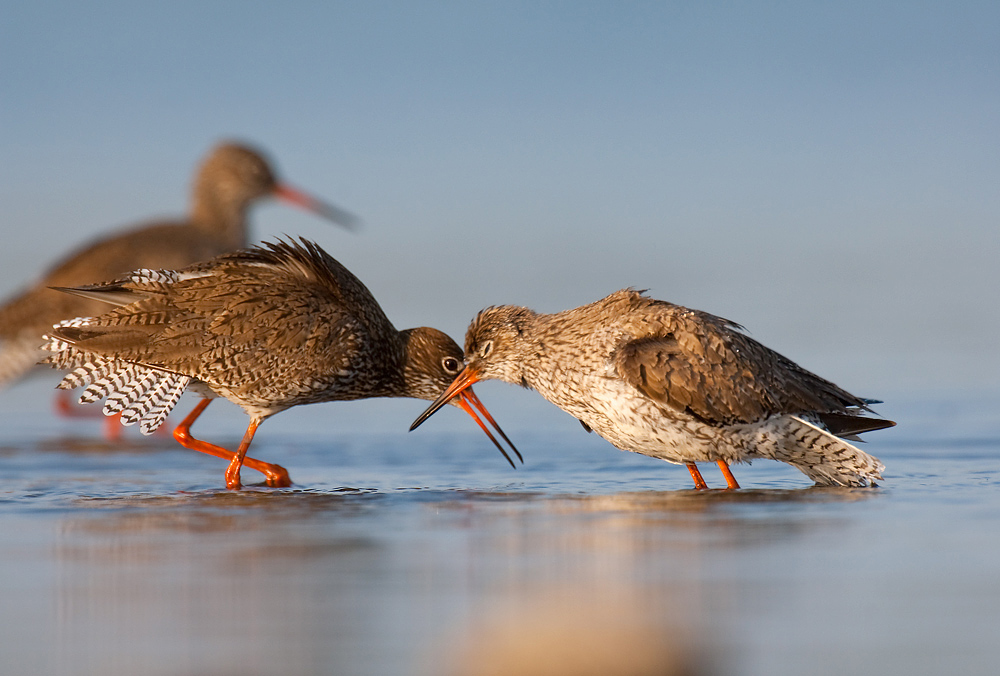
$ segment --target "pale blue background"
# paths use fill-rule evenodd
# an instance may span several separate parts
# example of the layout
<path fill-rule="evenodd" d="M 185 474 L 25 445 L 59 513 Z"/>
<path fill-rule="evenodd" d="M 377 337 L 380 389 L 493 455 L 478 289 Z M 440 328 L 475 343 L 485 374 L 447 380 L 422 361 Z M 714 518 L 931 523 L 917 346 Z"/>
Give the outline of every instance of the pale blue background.
<path fill-rule="evenodd" d="M 515 473 L 460 411 L 444 410 L 412 435 L 403 432 L 425 402 L 365 401 L 299 407 L 268 420 L 254 439 L 253 454 L 288 467 L 301 492 L 222 491 L 223 462 L 129 430 L 122 445 L 103 443 L 98 422 L 50 416 L 52 373 L 0 392 L 0 599 L 0 653 L 10 674 L 311 673 L 413 673 L 420 658 L 461 648 L 460 632 L 505 610 L 531 631 L 554 587 L 607 618 L 607 598 L 653 611 L 734 663 L 725 673 L 993 673 L 996 663 L 999 385 L 1000 2 L 583 3 L 59 2 L 0 0 L 0 296 L 11 293 L 78 243 L 141 219 L 184 212 L 192 169 L 217 139 L 240 136 L 269 150 L 287 179 L 363 216 L 365 228 L 351 235 L 284 206 L 260 206 L 253 215 L 256 239 L 287 233 L 315 238 L 367 283 L 399 327 L 433 324 L 460 338 L 473 314 L 487 304 L 517 302 L 550 312 L 586 303 L 627 285 L 740 321 L 761 341 L 860 395 L 886 398 L 879 411 L 901 424 L 873 435 L 865 448 L 887 464 L 885 488 L 875 491 L 811 491 L 798 471 L 773 461 L 736 468 L 747 491 L 693 495 L 685 469 L 617 450 L 536 395 L 493 382 L 476 389 L 526 457 Z M 239 408 L 218 402 L 197 424 L 198 436 L 234 448 L 247 423 Z M 717 469 L 706 467 L 709 484 L 722 485 Z"/>
<path fill-rule="evenodd" d="M 582 3 L 53 2 L 5 2 L 0 16 L 0 185 L 4 240 L 0 255 L 0 294 L 11 293 L 76 244 L 120 225 L 184 211 L 192 169 L 211 145 L 226 136 L 248 139 L 269 150 L 286 179 L 363 216 L 366 227 L 354 236 L 282 206 L 262 206 L 253 213 L 255 239 L 287 233 L 315 238 L 368 284 L 399 327 L 433 324 L 460 339 L 474 312 L 489 304 L 519 303 L 550 312 L 589 302 L 623 286 L 649 287 L 653 295 L 729 317 L 746 325 L 755 337 L 862 396 L 993 388 L 1000 374 L 997 252 L 1000 193 L 1000 5 L 990 2 Z"/>

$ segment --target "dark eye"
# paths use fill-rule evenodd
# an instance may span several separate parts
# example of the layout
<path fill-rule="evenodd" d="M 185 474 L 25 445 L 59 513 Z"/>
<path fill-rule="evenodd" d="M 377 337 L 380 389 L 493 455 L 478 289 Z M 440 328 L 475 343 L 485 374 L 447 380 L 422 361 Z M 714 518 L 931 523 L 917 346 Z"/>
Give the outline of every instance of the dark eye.
<path fill-rule="evenodd" d="M 450 373 L 457 373 L 460 368 L 460 361 L 452 357 L 445 357 L 442 363 L 445 370 Z"/>

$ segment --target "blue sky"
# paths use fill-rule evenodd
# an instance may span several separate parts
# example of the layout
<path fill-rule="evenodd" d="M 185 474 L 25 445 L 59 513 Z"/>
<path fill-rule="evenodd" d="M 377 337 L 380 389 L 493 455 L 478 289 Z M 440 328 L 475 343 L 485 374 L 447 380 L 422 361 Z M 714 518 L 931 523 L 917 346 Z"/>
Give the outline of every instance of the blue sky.
<path fill-rule="evenodd" d="M 285 179 L 363 216 L 365 229 L 352 235 L 279 205 L 260 206 L 253 214 L 255 239 L 286 233 L 314 238 L 367 283 L 399 327 L 432 324 L 460 339 L 476 310 L 512 302 L 551 312 L 592 301 L 625 285 L 651 289 L 651 295 L 726 316 L 745 325 L 757 339 L 863 396 L 996 385 L 1000 370 L 996 347 L 1000 181 L 1000 6 L 989 2 L 708 3 L 208 2 L 160 3 L 17 2 L 6 5 L 0 24 L 0 182 L 6 242 L 0 253 L 0 294 L 10 294 L 71 248 L 113 228 L 185 210 L 192 169 L 219 138 L 244 138 L 269 151 Z"/>

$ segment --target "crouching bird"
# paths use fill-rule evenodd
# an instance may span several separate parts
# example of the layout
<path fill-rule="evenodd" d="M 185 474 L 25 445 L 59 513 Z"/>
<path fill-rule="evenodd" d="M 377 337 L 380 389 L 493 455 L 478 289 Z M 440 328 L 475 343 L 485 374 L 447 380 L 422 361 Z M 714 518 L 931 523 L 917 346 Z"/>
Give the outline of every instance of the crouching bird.
<path fill-rule="evenodd" d="M 174 431 L 175 439 L 186 447 L 229 460 L 226 487 L 239 489 L 242 464 L 264 473 L 268 486 L 292 485 L 286 469 L 245 456 L 257 428 L 266 418 L 296 405 L 374 397 L 410 397 L 435 400 L 461 371 L 463 354 L 457 344 L 441 331 L 425 327 L 397 331 L 363 282 L 314 243 L 302 240 L 272 243 L 224 255 L 178 270 L 139 270 L 115 282 L 61 290 L 116 306 L 104 315 L 61 321 L 46 335 L 47 365 L 70 371 L 57 387 L 64 389 L 84 387 L 81 404 L 105 399 L 104 414 L 120 414 L 122 425 L 139 424 L 142 433 L 153 433 L 188 387 L 205 397 Z M 215 397 L 223 397 L 242 407 L 251 420 L 236 452 L 192 437 L 189 427 Z M 476 409 L 504 436 L 475 395 L 467 390 L 457 403 L 489 434 Z M 489 436 L 513 466 L 500 443 Z"/>
<path fill-rule="evenodd" d="M 411 430 L 478 380 L 497 379 L 535 390 L 619 448 L 686 465 L 698 489 L 708 488 L 695 463 L 716 461 L 730 488 L 740 488 L 728 465 L 764 457 L 792 464 L 819 485 L 868 486 L 881 479 L 884 464 L 845 441 L 863 432 L 894 426 L 894 421 L 863 416 L 875 402 L 851 394 L 748 337 L 737 324 L 717 316 L 651 298 L 626 288 L 592 304 L 553 314 L 542 314 L 517 306 L 490 307 L 481 311 L 468 328 L 465 343 L 466 366 L 448 389 L 412 424 Z"/>

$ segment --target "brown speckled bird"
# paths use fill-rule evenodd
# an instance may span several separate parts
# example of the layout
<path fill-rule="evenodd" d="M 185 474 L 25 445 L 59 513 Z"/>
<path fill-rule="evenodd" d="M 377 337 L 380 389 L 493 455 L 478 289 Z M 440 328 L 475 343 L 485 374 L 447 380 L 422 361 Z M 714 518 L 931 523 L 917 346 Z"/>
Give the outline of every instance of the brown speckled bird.
<path fill-rule="evenodd" d="M 552 314 L 539 314 L 523 307 L 505 306 L 488 308 L 479 313 L 468 329 L 465 344 L 467 365 L 452 385 L 410 428 L 415 428 L 447 401 L 478 380 L 495 379 L 533 389 L 618 447 L 687 466 L 698 489 L 707 488 L 695 462 L 717 462 L 731 489 L 739 487 L 727 464 L 768 458 L 790 463 L 820 485 L 867 486 L 880 479 L 884 464 L 839 438 L 893 426 L 893 421 L 861 416 L 874 402 L 853 395 L 806 370 L 742 333 L 739 325 L 716 316 L 647 297 L 628 288 L 587 306 Z"/>
<path fill-rule="evenodd" d="M 108 415 L 120 414 L 124 426 L 138 422 L 143 433 L 155 431 L 188 386 L 205 397 L 173 433 L 183 446 L 231 460 L 226 473 L 227 488 L 239 488 L 242 464 L 263 472 L 270 486 L 290 486 L 289 474 L 279 466 L 244 457 L 258 426 L 268 417 L 299 404 L 378 397 L 412 397 L 433 400 L 442 393 L 462 369 L 462 349 L 443 332 L 426 327 L 397 331 L 363 283 L 313 242 L 275 242 L 225 255 L 178 271 L 139 270 L 116 282 L 64 290 L 118 307 L 100 316 L 64 321 L 50 330 L 45 348 L 52 353 L 43 362 L 70 372 L 58 386 L 64 389 L 85 387 L 81 404 L 108 398 L 103 411 Z M 244 408 L 251 421 L 236 453 L 191 437 L 189 428 L 213 397 L 223 397 Z M 504 436 L 472 392 L 457 402 L 490 435 L 471 404 Z"/>
<path fill-rule="evenodd" d="M 93 243 L 73 253 L 56 265 L 33 286 L 0 306 L 0 385 L 8 384 L 23 376 L 42 357 L 41 336 L 59 321 L 99 313 L 106 309 L 101 303 L 87 298 L 56 292 L 49 287 L 70 287 L 109 281 L 139 268 L 160 269 L 177 269 L 247 246 L 247 210 L 258 199 L 272 197 L 303 207 L 347 227 L 354 225 L 355 218 L 342 210 L 320 202 L 297 190 L 278 182 L 268 163 L 259 152 L 240 144 L 226 143 L 217 146 L 203 162 L 194 181 L 190 215 L 184 220 L 153 223 L 128 230 Z"/>

